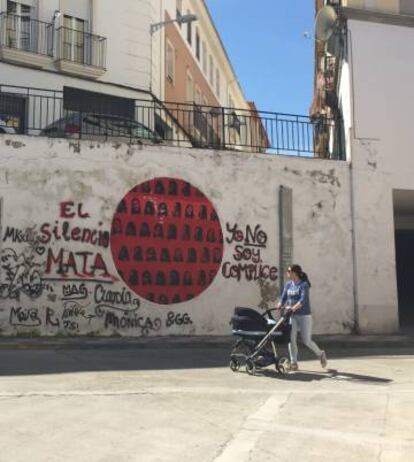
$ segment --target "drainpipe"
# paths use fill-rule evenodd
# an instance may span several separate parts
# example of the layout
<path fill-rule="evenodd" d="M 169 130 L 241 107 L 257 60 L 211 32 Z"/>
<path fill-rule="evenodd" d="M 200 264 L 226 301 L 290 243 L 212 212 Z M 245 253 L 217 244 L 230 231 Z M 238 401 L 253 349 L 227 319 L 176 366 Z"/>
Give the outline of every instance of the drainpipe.
<path fill-rule="evenodd" d="M 350 194 L 351 228 L 352 256 L 353 287 L 354 318 L 353 321 L 353 334 L 360 334 L 359 315 L 358 288 L 357 260 L 356 249 L 355 217 L 355 203 L 353 163 L 352 156 L 349 164 L 350 174 L 349 176 L 350 180 Z M 351 154 L 353 150 L 353 145 L 352 130 L 350 128 L 351 152 Z"/>
<path fill-rule="evenodd" d="M 354 93 L 355 91 L 353 59 L 353 48 L 352 37 L 350 29 L 346 26 L 347 40 L 347 46 L 350 60 L 348 58 L 350 86 L 351 126 L 349 129 L 350 151 L 349 155 L 350 163 L 349 162 L 350 170 L 350 197 L 351 219 L 352 262 L 353 268 L 353 291 L 354 313 L 353 334 L 360 334 L 358 288 L 357 259 L 356 250 L 355 214 L 355 196 L 354 189 L 355 185 L 354 174 L 354 143 L 357 138 L 356 132 L 355 101 L 355 97 Z"/>

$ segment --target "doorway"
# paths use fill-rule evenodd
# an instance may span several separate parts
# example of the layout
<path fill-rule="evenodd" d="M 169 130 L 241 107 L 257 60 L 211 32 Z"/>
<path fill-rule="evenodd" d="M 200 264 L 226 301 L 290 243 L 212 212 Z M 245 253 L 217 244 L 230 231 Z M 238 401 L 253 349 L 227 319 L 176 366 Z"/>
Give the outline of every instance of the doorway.
<path fill-rule="evenodd" d="M 414 191 L 408 190 L 393 190 L 394 212 L 395 238 L 396 273 L 397 277 L 398 303 L 399 321 L 401 330 L 414 330 Z"/>

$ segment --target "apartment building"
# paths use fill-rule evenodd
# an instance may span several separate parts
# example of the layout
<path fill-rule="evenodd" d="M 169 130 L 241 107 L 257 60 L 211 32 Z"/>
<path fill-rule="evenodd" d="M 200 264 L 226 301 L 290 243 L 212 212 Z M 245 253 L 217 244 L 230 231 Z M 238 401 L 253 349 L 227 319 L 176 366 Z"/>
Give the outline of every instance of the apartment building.
<path fill-rule="evenodd" d="M 56 120 L 67 116 L 67 111 L 104 113 L 135 120 L 160 138 L 186 141 L 193 145 L 213 144 L 222 147 L 228 144 L 241 149 L 255 141 L 259 150 L 266 144 L 257 116 L 245 98 L 229 58 L 204 1 L 194 0 L 124 0 L 120 3 L 107 0 L 0 0 L 0 52 L 1 98 L 0 109 L 3 131 L 7 128 L 17 132 L 44 133 L 45 128 L 52 127 Z M 191 22 L 182 23 L 180 19 L 187 15 L 194 15 Z M 48 105 L 48 114 L 40 116 L 41 105 Z"/>
<path fill-rule="evenodd" d="M 311 116 L 336 115 L 341 122 L 340 132 L 346 148 L 346 157 L 351 166 L 351 186 L 354 215 L 353 231 L 355 293 L 361 326 L 395 326 L 399 324 L 401 328 L 414 325 L 414 294 L 411 282 L 414 276 L 414 203 L 412 141 L 411 104 L 414 99 L 414 65 L 410 58 L 414 34 L 414 2 L 407 0 L 334 0 L 326 1 L 316 0 L 315 5 L 317 14 L 315 52 L 315 95 L 311 108 Z M 325 143 L 327 152 L 332 152 L 334 145 L 326 143 L 324 133 L 320 132 L 319 143 Z M 372 227 L 373 221 L 380 225 Z"/>
<path fill-rule="evenodd" d="M 162 35 L 159 54 L 164 67 L 159 73 L 161 77 L 155 77 L 153 81 L 154 89 L 158 85 L 161 99 L 168 102 L 181 103 L 179 107 L 172 105 L 168 106 L 195 142 L 201 145 L 230 145 L 236 148 L 245 149 L 254 145 L 256 150 L 263 150 L 266 146 L 266 138 L 263 134 L 263 126 L 257 123 L 259 117 L 245 97 L 236 74 L 204 0 L 166 0 L 162 19 L 167 25 L 158 32 Z M 180 18 L 194 14 L 198 20 L 181 24 L 180 21 L 172 21 L 173 18 Z M 189 120 L 188 109 L 194 112 Z"/>
<path fill-rule="evenodd" d="M 156 18 L 153 2 L 141 0 L 124 0 L 120 6 L 108 0 L 0 0 L 0 71 L 3 97 L 1 112 L 5 114 L 14 110 L 16 131 L 24 131 L 27 127 L 41 129 L 55 117 L 70 109 L 103 111 L 125 116 L 133 116 L 133 99 L 149 99 L 150 77 L 150 23 Z M 46 100 L 39 101 L 41 97 L 49 97 L 50 111 L 55 111 L 43 120 L 29 120 L 29 114 L 38 111 L 27 106 L 44 104 Z M 5 93 L 9 96 L 6 100 Z"/>

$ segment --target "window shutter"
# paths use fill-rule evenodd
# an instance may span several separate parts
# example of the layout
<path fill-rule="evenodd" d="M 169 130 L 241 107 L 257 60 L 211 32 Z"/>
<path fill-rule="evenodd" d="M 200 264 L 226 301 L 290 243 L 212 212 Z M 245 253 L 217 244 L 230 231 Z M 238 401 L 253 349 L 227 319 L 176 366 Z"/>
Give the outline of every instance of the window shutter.
<path fill-rule="evenodd" d="M 62 8 L 62 14 L 90 21 L 91 11 L 91 4 L 90 0 L 64 0 Z"/>

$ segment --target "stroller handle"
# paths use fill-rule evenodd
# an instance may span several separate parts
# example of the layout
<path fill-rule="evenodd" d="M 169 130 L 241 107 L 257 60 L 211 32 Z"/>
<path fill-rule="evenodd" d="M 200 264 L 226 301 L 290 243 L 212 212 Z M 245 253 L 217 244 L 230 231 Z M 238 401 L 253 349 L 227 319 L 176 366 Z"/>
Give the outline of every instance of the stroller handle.
<path fill-rule="evenodd" d="M 276 311 L 278 309 L 276 308 L 272 308 L 267 310 L 263 313 L 262 312 L 262 317 L 268 316 L 270 319 L 274 320 L 274 319 L 271 313 L 272 311 Z"/>
<path fill-rule="evenodd" d="M 287 318 L 285 319 L 289 319 L 292 314 L 292 312 L 291 310 L 287 310 L 284 308 L 278 309 L 280 308 L 271 308 L 262 313 L 262 317 L 268 316 L 270 319 L 274 320 L 274 318 L 271 313 L 273 311 L 281 310 L 281 316 Z"/>

